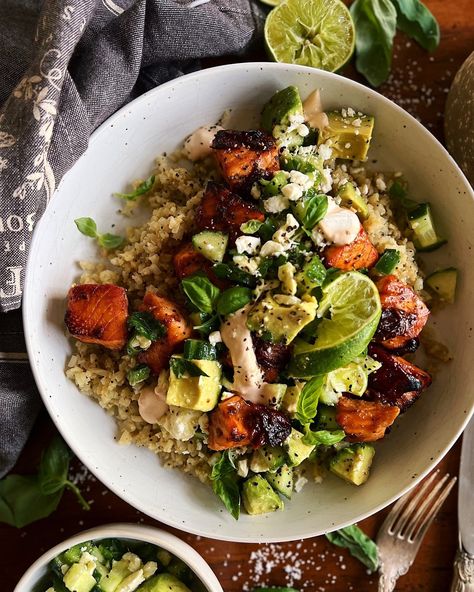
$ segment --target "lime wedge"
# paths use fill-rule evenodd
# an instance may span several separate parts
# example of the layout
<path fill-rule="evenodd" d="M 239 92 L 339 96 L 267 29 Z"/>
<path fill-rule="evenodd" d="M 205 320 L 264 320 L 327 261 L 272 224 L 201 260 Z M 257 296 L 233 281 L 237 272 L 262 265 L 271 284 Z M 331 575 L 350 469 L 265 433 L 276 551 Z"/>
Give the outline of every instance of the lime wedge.
<path fill-rule="evenodd" d="M 317 313 L 319 317 L 323 317 L 316 330 L 315 345 L 296 339 L 293 357 L 289 367 L 290 376 L 305 377 L 324 374 L 348 364 L 364 351 L 377 328 L 381 313 L 380 298 L 375 284 L 366 276 L 358 272 L 348 272 L 338 277 L 325 288 Z"/>
<path fill-rule="evenodd" d="M 280 4 L 282 0 L 259 0 L 264 4 L 274 7 Z"/>
<path fill-rule="evenodd" d="M 290 63 L 314 67 L 330 71 L 334 71 L 342 67 L 350 58 L 354 50 L 355 38 L 354 25 L 349 10 L 341 0 L 285 0 L 268 14 L 265 25 L 265 40 L 271 58 L 278 62 Z"/>

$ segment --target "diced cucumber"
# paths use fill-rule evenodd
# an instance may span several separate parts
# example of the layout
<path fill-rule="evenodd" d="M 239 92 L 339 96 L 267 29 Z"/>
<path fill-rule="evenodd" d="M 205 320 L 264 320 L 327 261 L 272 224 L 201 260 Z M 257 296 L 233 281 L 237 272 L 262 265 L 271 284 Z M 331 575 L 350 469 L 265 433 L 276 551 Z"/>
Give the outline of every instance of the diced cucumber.
<path fill-rule="evenodd" d="M 192 243 L 195 249 L 206 258 L 214 263 L 218 263 L 222 262 L 228 243 L 228 235 L 217 231 L 209 231 L 205 230 L 197 234 L 192 237 Z"/>
<path fill-rule="evenodd" d="M 436 271 L 429 275 L 425 280 L 425 284 L 439 296 L 440 300 L 449 303 L 454 303 L 455 298 L 458 270 L 452 266 L 448 268 Z"/>
<path fill-rule="evenodd" d="M 129 568 L 129 562 L 123 559 L 113 563 L 112 567 L 108 575 L 99 582 L 98 586 L 101 592 L 114 592 L 121 582 L 132 573 Z"/>
<path fill-rule="evenodd" d="M 86 541 L 86 542 L 75 545 L 65 551 L 62 555 L 64 562 L 70 565 L 79 562 L 83 553 L 86 552 L 91 552 L 94 546 L 90 541 Z"/>
<path fill-rule="evenodd" d="M 316 430 L 335 430 L 340 429 L 340 427 L 336 420 L 336 408 L 325 405 L 319 404 L 316 419 Z"/>
<path fill-rule="evenodd" d="M 364 197 L 358 192 L 353 184 L 349 182 L 347 182 L 339 188 L 338 195 L 341 199 L 342 205 L 354 209 L 359 216 L 364 220 L 368 218 L 369 212 L 367 203 Z"/>
<path fill-rule="evenodd" d="M 291 499 L 292 494 L 293 490 L 293 469 L 285 464 L 273 472 L 269 472 L 264 475 L 270 484 L 275 490 L 283 495 L 288 499 Z"/>
<path fill-rule="evenodd" d="M 388 275 L 392 273 L 395 269 L 399 263 L 401 258 L 400 253 L 397 249 L 386 249 L 381 256 L 376 264 L 374 268 L 377 272 L 384 275 Z"/>
<path fill-rule="evenodd" d="M 277 195 L 281 192 L 282 187 L 288 183 L 288 179 L 287 174 L 283 171 L 277 171 L 271 180 L 260 179 L 259 182 L 263 195 L 266 197 Z"/>
<path fill-rule="evenodd" d="M 100 581 L 108 575 L 109 571 L 102 563 L 98 562 L 97 561 L 96 566 L 94 573 L 94 577 L 98 582 Z"/>
<path fill-rule="evenodd" d="M 370 469 L 375 453 L 375 449 L 371 444 L 363 443 L 358 443 L 346 447 L 338 451 L 330 462 L 330 470 L 335 474 L 350 483 L 356 485 L 360 485 L 366 482 L 369 476 Z"/>
<path fill-rule="evenodd" d="M 66 587 L 70 592 L 90 592 L 96 585 L 96 580 L 90 572 L 85 564 L 77 563 L 73 563 L 64 576 L 63 580 Z"/>
<path fill-rule="evenodd" d="M 417 250 L 422 251 L 431 251 L 438 248 L 447 242 L 445 239 L 440 238 L 435 229 L 430 203 L 422 203 L 408 214 L 408 223 L 414 234 L 414 244 Z"/>
<path fill-rule="evenodd" d="M 183 357 L 188 360 L 211 360 L 213 361 L 217 359 L 217 352 L 215 346 L 210 343 L 206 341 L 193 339 L 189 339 L 184 342 L 184 346 Z"/>
<path fill-rule="evenodd" d="M 261 473 L 271 471 L 275 471 L 285 463 L 286 457 L 284 450 L 280 447 L 273 447 L 266 445 L 255 450 L 252 455 L 250 462 L 250 470 L 256 473 Z"/>
<path fill-rule="evenodd" d="M 419 204 L 415 201 L 407 197 L 407 191 L 405 185 L 401 181 L 397 180 L 393 182 L 388 191 L 389 196 L 394 200 L 405 210 L 409 212 L 417 208 Z"/>
<path fill-rule="evenodd" d="M 284 443 L 288 458 L 288 465 L 292 467 L 300 465 L 305 460 L 309 457 L 316 446 L 304 444 L 302 440 L 304 436 L 301 432 L 293 428 L 290 435 Z"/>
<path fill-rule="evenodd" d="M 323 162 L 321 158 L 314 149 L 308 148 L 301 148 L 298 150 L 286 150 L 281 153 L 280 158 L 281 167 L 287 171 L 298 171 L 311 177 L 312 174 L 321 172 L 323 168 Z M 320 175 L 313 175 L 313 179 L 315 182 Z"/>

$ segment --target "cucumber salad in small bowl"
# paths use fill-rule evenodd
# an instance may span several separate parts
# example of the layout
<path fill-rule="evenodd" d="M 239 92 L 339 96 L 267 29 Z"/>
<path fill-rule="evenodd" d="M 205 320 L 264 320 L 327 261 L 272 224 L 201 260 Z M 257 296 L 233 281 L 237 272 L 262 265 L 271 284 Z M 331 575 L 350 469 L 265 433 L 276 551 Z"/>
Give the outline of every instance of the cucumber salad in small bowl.
<path fill-rule="evenodd" d="M 120 443 L 149 447 L 168 466 L 190 473 L 209 486 L 236 520 L 242 511 L 254 515 L 278 511 L 310 480 L 320 483 L 329 472 L 353 485 L 362 487 L 377 464 L 377 444 L 413 405 L 433 381 L 430 372 L 413 361 L 433 304 L 454 301 L 457 272 L 452 266 L 424 277 L 417 264 L 417 251 L 433 251 L 443 246 L 429 203 L 416 203 L 401 173 L 382 174 L 367 167 L 375 118 L 349 106 L 336 110 L 324 109 L 324 95 L 317 88 L 302 101 L 298 87 L 291 85 L 268 97 L 257 128 L 242 131 L 225 127 L 226 114 L 219 123 L 202 126 L 186 138 L 180 151 L 160 157 L 150 178 L 135 183 L 130 193 L 116 194 L 126 216 L 146 207 L 150 215 L 142 226 L 128 229 L 126 238 L 99 234 L 94 220 L 84 217 L 75 220 L 78 230 L 99 242 L 105 262 L 84 264 L 81 279 L 69 289 L 65 324 L 78 343 L 66 367 L 66 375 L 117 419 Z M 424 343 L 443 360 L 449 360 L 449 351 L 431 339 Z"/>

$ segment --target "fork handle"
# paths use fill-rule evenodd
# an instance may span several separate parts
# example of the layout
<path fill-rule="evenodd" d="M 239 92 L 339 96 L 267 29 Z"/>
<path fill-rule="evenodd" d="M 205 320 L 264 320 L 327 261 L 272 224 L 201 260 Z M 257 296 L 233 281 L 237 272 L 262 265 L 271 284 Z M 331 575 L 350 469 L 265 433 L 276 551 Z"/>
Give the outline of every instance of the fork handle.
<path fill-rule="evenodd" d="M 454 563 L 454 574 L 451 586 L 450 592 L 474 592 L 474 557 L 461 548 L 457 551 Z"/>

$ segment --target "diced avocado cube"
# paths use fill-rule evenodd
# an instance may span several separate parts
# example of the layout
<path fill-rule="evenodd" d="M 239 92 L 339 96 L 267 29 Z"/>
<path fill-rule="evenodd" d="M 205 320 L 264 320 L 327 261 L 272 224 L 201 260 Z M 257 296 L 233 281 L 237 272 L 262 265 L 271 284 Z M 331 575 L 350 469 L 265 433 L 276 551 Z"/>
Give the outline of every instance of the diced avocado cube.
<path fill-rule="evenodd" d="M 304 383 L 302 382 L 298 382 L 293 386 L 287 387 L 281 406 L 281 410 L 285 411 L 292 419 L 296 413 L 298 400 L 302 390 Z"/>
<path fill-rule="evenodd" d="M 338 451 L 330 462 L 330 470 L 334 473 L 348 482 L 356 485 L 360 485 L 366 482 L 368 478 L 370 469 L 375 453 L 375 449 L 371 444 L 363 443 L 357 443 L 346 447 Z"/>
<path fill-rule="evenodd" d="M 454 303 L 458 273 L 457 269 L 453 267 L 450 267 L 445 269 L 436 271 L 429 275 L 425 280 L 425 284 L 443 301 L 449 303 Z"/>
<path fill-rule="evenodd" d="M 249 329 L 261 335 L 266 333 L 270 333 L 273 341 L 288 344 L 292 341 L 303 328 L 315 318 L 318 304 L 316 299 L 308 295 L 303 295 L 301 299 L 291 296 L 279 294 L 275 295 L 267 295 L 254 305 L 248 314 L 247 325 Z"/>
<path fill-rule="evenodd" d="M 288 458 L 288 466 L 293 467 L 299 465 L 310 456 L 316 445 L 306 445 L 302 440 L 304 435 L 293 427 L 290 435 L 284 443 Z"/>
<path fill-rule="evenodd" d="M 96 584 L 96 580 L 90 572 L 86 564 L 74 563 L 68 570 L 64 576 L 63 580 L 66 587 L 70 592 L 90 592 Z"/>
<path fill-rule="evenodd" d="M 228 235 L 218 231 L 210 231 L 206 230 L 197 234 L 192 237 L 192 243 L 195 249 L 206 258 L 214 263 L 218 263 L 222 262 L 228 243 Z"/>
<path fill-rule="evenodd" d="M 274 447 L 267 445 L 255 450 L 252 455 L 250 462 L 250 470 L 256 473 L 271 471 L 275 471 L 285 463 L 286 459 L 285 451 L 280 447 Z"/>
<path fill-rule="evenodd" d="M 364 115 L 344 116 L 341 111 L 327 112 L 329 124 L 320 131 L 318 138 L 318 146 L 327 142 L 331 148 L 333 157 L 338 158 L 363 161 L 367 159 L 367 155 L 372 135 L 374 124 L 374 119 L 372 116 Z"/>
<path fill-rule="evenodd" d="M 290 86 L 275 93 L 267 103 L 263 107 L 261 118 L 261 128 L 270 133 L 285 146 L 294 146 L 301 145 L 305 139 L 298 134 L 296 129 L 288 133 L 288 128 L 291 124 L 294 117 L 300 117 L 303 122 L 303 107 L 298 88 L 294 86 Z"/>
<path fill-rule="evenodd" d="M 283 502 L 278 495 L 273 489 L 267 480 L 260 475 L 255 475 L 244 482 L 242 490 L 242 497 L 244 506 L 248 514 L 253 515 L 261 514 L 275 511 L 284 508 Z"/>
<path fill-rule="evenodd" d="M 131 574 L 129 567 L 129 562 L 125 560 L 114 561 L 110 571 L 108 575 L 100 581 L 98 585 L 101 592 L 115 592 L 116 589 L 123 580 Z"/>
<path fill-rule="evenodd" d="M 166 400 L 167 404 L 194 410 L 206 412 L 212 410 L 217 404 L 221 388 L 220 380 L 222 373 L 220 362 L 213 360 L 192 360 L 192 363 L 205 373 L 208 376 L 191 376 L 185 375 L 178 378 L 174 373 L 171 366 L 169 385 Z"/>
<path fill-rule="evenodd" d="M 291 499 L 292 494 L 293 490 L 293 469 L 285 464 L 273 472 L 269 472 L 264 475 L 270 484 L 275 490 L 283 495 L 288 499 Z"/>
<path fill-rule="evenodd" d="M 319 404 L 318 407 L 316 419 L 316 430 L 336 430 L 340 429 L 340 427 L 336 420 L 336 408 L 325 405 Z"/>
<path fill-rule="evenodd" d="M 341 199 L 342 205 L 351 208 L 364 220 L 368 218 L 369 212 L 367 203 L 365 199 L 352 183 L 348 182 L 338 188 L 338 195 Z"/>
<path fill-rule="evenodd" d="M 137 588 L 135 592 L 191 592 L 189 588 L 175 576 L 169 573 L 161 573 L 161 574 L 151 577 Z"/>

